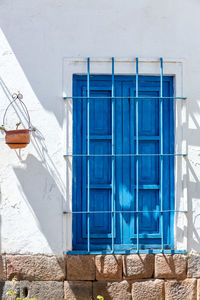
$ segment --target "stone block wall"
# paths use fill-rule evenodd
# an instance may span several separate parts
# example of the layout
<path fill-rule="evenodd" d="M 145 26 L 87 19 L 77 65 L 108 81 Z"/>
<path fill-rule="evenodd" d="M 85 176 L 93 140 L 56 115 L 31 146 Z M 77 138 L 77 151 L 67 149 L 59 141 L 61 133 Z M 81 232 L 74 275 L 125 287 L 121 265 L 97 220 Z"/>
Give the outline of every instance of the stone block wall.
<path fill-rule="evenodd" d="M 35 255 L 5 255 L 0 255 L 0 299 L 7 299 L 6 292 L 11 289 L 13 276 L 17 278 L 16 287 L 16 297 L 34 297 L 38 300 L 87 300 L 96 299 L 97 295 L 102 295 L 105 300 L 175 300 L 200 300 L 200 255 L 196 254 L 187 255 L 175 254 L 174 255 L 168 254 L 151 254 L 107 255 L 61 255 L 57 256 Z"/>

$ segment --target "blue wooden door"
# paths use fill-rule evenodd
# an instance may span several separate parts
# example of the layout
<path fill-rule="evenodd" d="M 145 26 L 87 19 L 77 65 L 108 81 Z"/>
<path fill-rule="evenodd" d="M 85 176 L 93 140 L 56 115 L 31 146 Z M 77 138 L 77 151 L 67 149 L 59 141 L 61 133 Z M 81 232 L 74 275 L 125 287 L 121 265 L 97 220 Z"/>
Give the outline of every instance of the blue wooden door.
<path fill-rule="evenodd" d="M 115 102 L 114 106 L 115 116 L 114 122 L 115 130 L 115 156 L 114 160 L 115 166 L 114 180 L 112 180 L 112 110 L 111 87 L 111 76 L 90 76 L 90 115 L 89 124 L 90 132 L 89 136 L 90 148 L 90 174 L 89 179 L 90 205 L 89 209 L 95 213 L 90 214 L 90 236 L 91 250 L 106 250 L 111 248 L 112 233 L 111 218 L 111 199 L 113 191 L 112 182 L 115 182 L 114 198 L 115 210 L 113 236 L 116 250 L 131 249 L 136 249 L 137 228 L 136 223 L 137 216 L 136 211 L 136 123 L 138 118 L 138 142 L 140 155 L 138 159 L 138 192 L 139 248 L 144 249 L 160 248 L 162 235 L 161 237 L 160 159 L 159 152 L 160 134 L 159 95 L 160 81 L 159 77 L 147 76 L 139 76 L 139 91 L 138 116 L 136 116 L 135 81 L 135 76 L 115 76 Z M 73 249 L 80 250 L 86 250 L 88 233 L 87 222 L 87 197 L 88 193 L 87 154 L 87 87 L 86 76 L 74 75 L 73 95 L 80 98 L 73 98 L 73 151 L 77 156 L 73 158 L 73 211 L 78 213 L 73 215 Z M 173 210 L 174 200 L 174 157 L 165 155 L 163 159 L 163 192 L 162 197 L 164 214 L 163 212 L 163 240 L 165 248 L 173 248 L 173 215 L 168 211 Z M 165 99 L 163 103 L 163 130 L 164 154 L 174 154 L 173 100 Z M 168 97 L 173 95 L 172 77 L 164 77 L 163 86 L 163 96 Z"/>

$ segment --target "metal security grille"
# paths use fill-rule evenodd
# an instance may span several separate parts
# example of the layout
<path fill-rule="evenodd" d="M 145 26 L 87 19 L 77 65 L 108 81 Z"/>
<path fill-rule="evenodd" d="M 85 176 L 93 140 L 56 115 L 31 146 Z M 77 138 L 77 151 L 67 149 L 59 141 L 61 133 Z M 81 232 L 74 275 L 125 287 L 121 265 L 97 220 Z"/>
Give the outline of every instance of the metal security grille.
<path fill-rule="evenodd" d="M 79 96 L 75 96 L 63 97 L 66 99 L 71 99 L 74 101 L 80 100 L 86 102 L 86 113 L 87 119 L 86 134 L 87 138 L 86 153 L 69 153 L 64 156 L 67 157 L 73 157 L 73 162 L 77 159 L 86 159 L 87 193 L 87 207 L 83 209 L 72 211 L 65 211 L 64 214 L 71 214 L 75 217 L 77 215 L 86 216 L 86 224 L 87 228 L 86 232 L 87 244 L 87 250 L 76 250 L 67 253 L 80 254 L 112 253 L 175 253 L 184 252 L 175 249 L 165 248 L 164 237 L 164 214 L 168 214 L 174 216 L 175 213 L 186 213 L 182 210 L 168 209 L 164 209 L 163 200 L 163 192 L 164 157 L 168 157 L 185 156 L 185 153 L 164 153 L 164 141 L 163 130 L 164 122 L 163 117 L 164 111 L 164 101 L 183 100 L 187 99 L 184 97 L 167 96 L 163 95 L 163 59 L 160 57 L 160 79 L 159 96 L 140 96 L 139 89 L 139 61 L 136 57 L 135 84 L 135 94 L 127 96 L 115 96 L 115 61 L 112 57 L 111 95 L 92 97 L 91 92 L 90 57 L 87 60 L 87 83 L 86 94 Z M 92 135 L 90 131 L 90 124 L 91 102 L 94 99 L 102 100 L 105 98 L 111 100 L 111 153 L 100 153 L 96 154 L 91 151 L 91 143 Z M 95 210 L 91 209 L 91 190 L 92 186 L 91 181 L 91 160 L 96 157 L 109 157 L 111 160 L 111 203 L 110 210 Z M 140 153 L 140 147 L 139 143 L 140 139 L 139 132 L 139 101 L 146 99 L 146 100 L 159 101 L 159 149 L 158 153 Z M 139 167 L 141 157 L 158 157 L 159 161 L 159 198 L 160 208 L 155 210 L 141 210 L 139 203 L 140 202 L 139 195 L 140 184 L 139 179 Z M 116 142 L 115 138 L 116 132 L 115 121 L 116 107 L 115 109 L 116 100 L 124 101 L 128 98 L 134 100 L 135 106 L 135 153 L 116 153 Z M 135 210 L 116 210 L 116 182 L 115 178 L 116 170 L 116 161 L 117 157 L 133 157 L 135 164 Z M 151 247 L 144 249 L 140 243 L 140 215 L 145 213 L 152 214 L 159 214 L 160 230 L 160 235 L 161 235 L 159 247 Z M 111 249 L 102 249 L 93 248 L 93 235 L 91 235 L 91 216 L 100 215 L 105 215 L 105 214 L 109 215 L 111 219 L 111 236 L 108 237 L 111 239 Z M 116 248 L 115 242 L 116 238 L 116 214 L 134 214 L 134 219 L 136 235 L 136 242 L 134 245 L 130 244 L 124 245 L 123 249 Z"/>

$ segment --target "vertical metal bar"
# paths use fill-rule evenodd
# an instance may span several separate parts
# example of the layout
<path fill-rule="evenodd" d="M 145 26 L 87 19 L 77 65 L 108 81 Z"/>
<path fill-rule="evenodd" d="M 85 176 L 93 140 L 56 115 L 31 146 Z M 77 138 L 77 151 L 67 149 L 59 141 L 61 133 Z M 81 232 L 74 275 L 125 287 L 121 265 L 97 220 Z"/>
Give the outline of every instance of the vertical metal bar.
<path fill-rule="evenodd" d="M 163 60 L 164 59 L 160 58 L 160 96 L 161 98 L 159 100 L 159 109 L 160 119 L 159 117 L 160 123 L 160 127 L 159 125 L 160 131 L 160 155 L 160 193 L 159 197 L 160 199 L 161 213 L 160 217 L 161 217 L 160 223 L 161 221 L 161 249 L 163 254 L 164 248 L 164 238 L 163 219 L 163 97 Z"/>
<path fill-rule="evenodd" d="M 112 156 L 112 196 L 111 201 L 112 219 L 112 224 L 111 228 L 112 232 L 112 254 L 114 251 L 114 243 L 115 225 L 115 213 L 114 215 L 115 207 L 115 156 Z M 115 153 L 115 97 L 115 92 L 114 73 L 114 57 L 112 57 L 112 155 L 116 154 Z"/>
<path fill-rule="evenodd" d="M 87 244 L 88 252 L 90 252 L 90 156 L 89 158 L 90 152 L 90 59 L 88 56 L 87 63 L 87 213 L 87 235 L 88 233 L 87 240 Z"/>
<path fill-rule="evenodd" d="M 138 136 L 139 132 L 139 125 L 138 120 L 139 122 L 138 113 L 138 89 L 139 85 L 138 76 L 138 58 L 136 58 L 136 224 L 137 242 L 137 254 L 139 251 L 139 216 L 138 212 L 139 208 L 139 162 L 138 160 L 139 148 Z"/>

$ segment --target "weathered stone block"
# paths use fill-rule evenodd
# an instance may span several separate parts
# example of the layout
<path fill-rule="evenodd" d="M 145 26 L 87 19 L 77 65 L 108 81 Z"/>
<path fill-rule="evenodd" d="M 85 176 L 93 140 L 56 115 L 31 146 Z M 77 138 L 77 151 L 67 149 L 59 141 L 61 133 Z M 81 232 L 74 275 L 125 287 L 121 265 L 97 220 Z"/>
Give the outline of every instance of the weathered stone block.
<path fill-rule="evenodd" d="M 150 254 L 143 254 L 139 255 L 135 254 L 129 254 L 131 255 L 127 255 L 123 256 L 123 272 L 124 278 L 129 279 L 151 278 L 153 274 L 154 268 L 154 255 Z"/>
<path fill-rule="evenodd" d="M 197 279 L 197 300 L 200 300 L 200 279 Z"/>
<path fill-rule="evenodd" d="M 6 281 L 6 260 L 5 255 L 0 255 L 0 281 Z"/>
<path fill-rule="evenodd" d="M 173 255 L 169 254 L 159 254 L 155 255 L 155 278 L 162 278 L 167 279 L 171 278 L 178 279 L 182 279 L 186 277 L 187 260 L 186 256 L 178 254 Z"/>
<path fill-rule="evenodd" d="M 63 282 L 51 281 L 35 281 L 31 282 L 25 281 L 21 281 L 20 284 L 20 297 L 24 298 L 26 296 L 30 298 L 35 298 L 38 300 L 43 300 L 47 299 L 56 300 L 63 300 L 64 298 L 64 284 Z"/>
<path fill-rule="evenodd" d="M 98 294 L 99 295 L 103 296 L 105 300 L 130 300 L 131 298 L 130 285 L 125 279 L 124 281 L 118 282 L 103 282 L 97 281 L 99 282 L 93 282 L 93 299 L 97 299 Z"/>
<path fill-rule="evenodd" d="M 95 265 L 94 256 L 92 255 L 71 255 L 67 256 L 67 280 L 77 280 L 75 281 L 84 280 L 95 280 Z"/>
<path fill-rule="evenodd" d="M 190 279 L 192 277 L 196 278 L 200 278 L 200 255 L 196 254 L 191 254 L 188 259 L 188 271 L 187 275 Z"/>
<path fill-rule="evenodd" d="M 65 281 L 64 284 L 64 299 L 67 300 L 88 300 L 92 299 L 92 282 L 88 281 Z"/>
<path fill-rule="evenodd" d="M 55 281 L 64 280 L 66 276 L 65 275 L 65 261 L 64 256 L 56 256 L 34 255 L 6 255 L 7 273 L 7 279 L 10 280 L 15 277 L 19 280 L 27 280 Z"/>
<path fill-rule="evenodd" d="M 118 281 L 122 280 L 122 256 L 120 255 L 98 255 L 95 257 L 96 275 L 96 279 L 99 281 Z"/>
<path fill-rule="evenodd" d="M 7 292 L 11 290 L 12 290 L 12 282 L 10 281 L 3 281 L 5 282 L 0 282 L 0 299 L 3 300 L 7 300 L 8 298 Z M 20 282 L 16 282 L 15 287 L 15 293 L 14 300 L 18 297 L 20 297 Z"/>
<path fill-rule="evenodd" d="M 195 300 L 197 296 L 196 291 L 196 279 L 186 279 L 181 281 L 173 280 L 172 280 L 165 282 L 165 299 L 168 300 Z"/>
<path fill-rule="evenodd" d="M 142 280 L 133 282 L 132 287 L 132 299 L 135 300 L 164 300 L 164 280 L 157 279 L 153 280 Z"/>
<path fill-rule="evenodd" d="M 49 281 L 43 282 L 45 281 L 35 281 L 31 282 L 27 281 L 16 281 L 15 290 L 16 293 L 14 299 L 20 297 L 24 299 L 26 297 L 32 298 L 34 297 L 38 300 L 50 299 L 53 300 L 63 300 L 64 298 L 64 293 L 63 282 Z M 7 292 L 11 290 L 12 288 L 12 281 L 7 281 L 5 282 L 0 282 L 0 299 L 4 300 L 8 300 Z"/>

